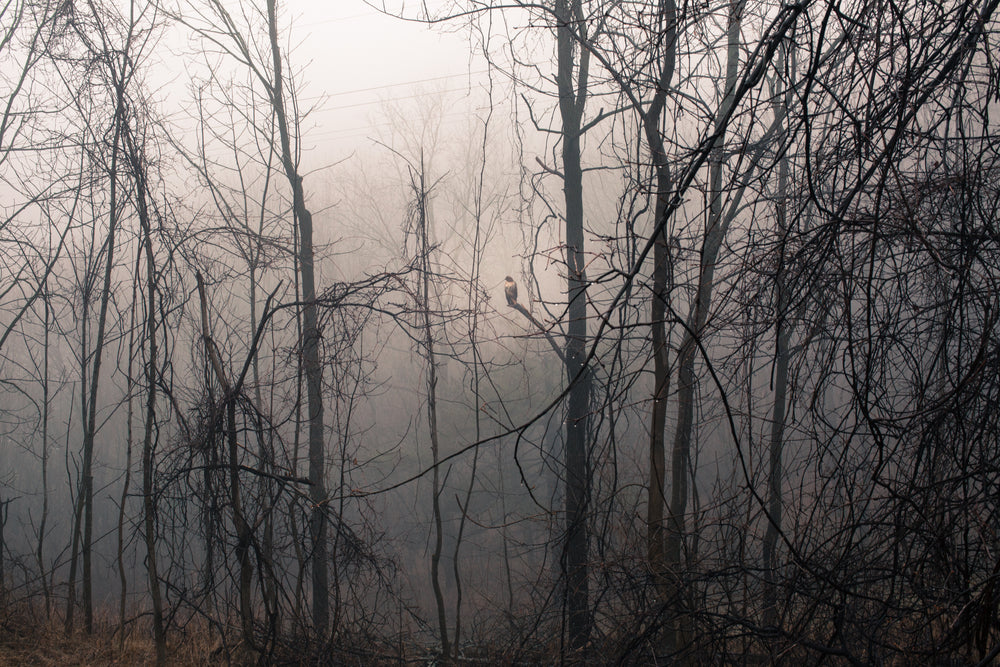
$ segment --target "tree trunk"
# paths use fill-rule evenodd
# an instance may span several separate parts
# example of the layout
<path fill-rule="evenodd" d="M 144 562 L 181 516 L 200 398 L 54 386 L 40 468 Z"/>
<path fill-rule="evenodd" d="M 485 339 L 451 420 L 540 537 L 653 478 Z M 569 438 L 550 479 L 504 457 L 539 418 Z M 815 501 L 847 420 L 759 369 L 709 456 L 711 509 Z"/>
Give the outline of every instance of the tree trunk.
<path fill-rule="evenodd" d="M 439 441 L 436 394 L 437 377 L 430 307 L 430 283 L 431 267 L 427 207 L 427 192 L 423 160 L 421 155 L 420 172 L 415 176 L 420 180 L 412 184 L 417 198 L 417 219 L 419 240 L 422 289 L 420 306 L 423 316 L 424 342 L 427 365 L 427 409 L 432 458 L 432 511 L 434 526 L 434 547 L 431 557 L 431 581 L 436 603 L 441 649 L 441 659 L 444 664 L 449 664 L 452 656 L 448 630 L 445 604 L 440 581 L 440 563 L 443 546 L 443 529 L 440 502 L 441 490 L 439 464 Z"/>
<path fill-rule="evenodd" d="M 701 253 L 701 261 L 696 295 L 690 311 L 678 358 L 678 415 L 671 460 L 671 490 L 665 544 L 666 567 L 674 575 L 670 597 L 676 606 L 675 624 L 668 640 L 672 651 L 682 650 L 687 641 L 686 621 L 688 590 L 682 576 L 683 553 L 689 482 L 694 408 L 697 380 L 694 365 L 697 350 L 710 312 L 716 260 L 730 220 L 723 220 L 721 188 L 725 123 L 734 100 L 739 54 L 741 16 L 744 2 L 734 2 L 730 5 L 727 36 L 727 61 L 723 100 L 718 113 L 709 165 L 709 210 Z"/>
<path fill-rule="evenodd" d="M 784 321 L 787 308 L 787 293 L 780 283 L 775 286 L 778 303 L 777 319 L 775 326 L 776 344 L 774 378 L 774 396 L 769 453 L 768 493 L 767 500 L 769 517 L 763 542 L 764 592 L 764 627 L 776 626 L 778 621 L 776 583 L 776 549 L 782 518 L 782 466 L 783 432 L 787 400 L 790 329 Z M 784 277 L 779 275 L 779 281 Z"/>
<path fill-rule="evenodd" d="M 487 158 L 488 135 L 490 116 L 483 122 L 482 161 L 475 187 L 474 219 L 475 229 L 472 241 L 472 264 L 469 277 L 467 311 L 469 315 L 469 327 L 467 335 L 472 355 L 472 389 L 474 406 L 482 405 L 480 382 L 480 369 L 482 361 L 478 339 L 479 314 L 481 306 L 478 287 L 481 277 L 483 253 L 482 222 L 484 175 Z M 460 553 L 477 472 L 479 449 L 474 450 L 469 481 L 463 501 L 455 497 L 461 514 L 453 554 L 453 572 L 456 590 L 455 615 L 455 626 L 453 636 L 453 658 L 455 663 L 459 663 L 459 649 L 461 640 L 462 620 L 463 587 L 460 564 Z M 482 437 L 481 419 L 482 411 L 476 408 L 474 422 L 474 438 L 477 443 Z M 505 561 L 508 556 L 508 549 L 506 527 L 502 527 L 501 532 Z M 500 489 L 502 512 L 506 515 L 503 499 L 503 484 L 502 475 L 498 481 Z M 506 563 L 507 582 L 509 587 L 509 563 Z M 507 609 L 511 605 L 508 598 Z"/>
<path fill-rule="evenodd" d="M 84 418 L 83 463 L 82 475 L 83 481 L 81 504 L 83 520 L 83 534 L 81 547 L 82 563 L 82 602 L 84 609 L 85 630 L 89 634 L 93 633 L 92 564 L 93 524 L 93 462 L 96 428 L 96 407 L 99 389 L 107 315 L 110 298 L 116 236 L 119 213 L 117 198 L 117 167 L 122 128 L 125 122 L 124 75 L 122 80 L 117 82 L 114 138 L 112 144 L 109 224 L 107 236 L 106 260 L 98 320 L 98 328 L 94 348 L 94 359 L 90 376 L 89 399 L 86 406 L 87 412 Z"/>
<path fill-rule="evenodd" d="M 654 246 L 653 291 L 651 310 L 652 351 L 654 362 L 654 388 L 650 430 L 650 464 L 647 494 L 647 558 L 661 601 L 665 602 L 668 592 L 666 583 L 667 569 L 665 560 L 663 515 L 665 502 L 665 422 L 670 379 L 666 329 L 666 305 L 670 295 L 671 263 L 666 217 L 672 186 L 672 179 L 660 127 L 661 118 L 669 85 L 674 73 L 676 58 L 676 7 L 673 0 L 666 0 L 662 5 L 660 26 L 665 32 L 663 37 L 664 53 L 656 90 L 648 111 L 642 114 L 643 130 L 650 148 L 655 180 L 654 234 L 659 234 Z"/>
<path fill-rule="evenodd" d="M 119 507 L 117 523 L 117 544 L 116 559 L 120 585 L 119 604 L 119 625 L 124 629 L 126 622 L 126 609 L 128 582 L 124 558 L 125 544 L 124 527 L 127 501 L 130 488 L 133 445 L 133 430 L 135 383 L 132 363 L 135 351 L 135 315 L 138 311 L 137 295 L 139 258 L 137 257 L 135 268 L 137 273 L 133 288 L 131 307 L 132 316 L 129 325 L 128 359 L 126 369 L 126 388 L 127 400 L 126 427 L 126 459 L 122 489 L 119 499 Z M 119 632 L 119 651 L 123 653 L 126 632 Z"/>
<path fill-rule="evenodd" d="M 250 559 L 251 536 L 249 527 L 244 517 L 240 490 L 239 463 L 239 452 L 236 423 L 236 398 L 233 387 L 228 379 L 212 337 L 208 316 L 207 296 L 201 274 L 196 274 L 200 302 L 202 334 L 206 355 L 220 384 L 223 394 L 222 399 L 225 407 L 226 439 L 230 488 L 230 502 L 233 514 L 233 522 L 237 537 L 237 542 L 235 552 L 239 566 L 238 587 L 241 626 L 245 643 L 252 648 L 256 645 L 254 634 L 251 588 L 252 573 Z"/>
<path fill-rule="evenodd" d="M 565 233 L 568 295 L 568 318 L 565 363 L 567 378 L 570 384 L 566 420 L 565 480 L 566 486 L 566 540 L 561 561 L 566 581 L 565 600 L 569 649 L 572 653 L 582 651 L 590 638 L 590 619 L 588 601 L 588 560 L 589 540 L 587 517 L 590 487 L 587 450 L 589 407 L 591 380 L 586 364 L 587 346 L 587 287 L 584 256 L 585 244 L 583 219 L 581 151 L 580 144 L 582 119 L 587 96 L 587 52 L 583 50 L 578 68 L 575 62 L 576 29 L 583 30 L 582 9 L 579 0 L 557 0 L 556 5 L 557 35 L 557 79 L 561 125 L 565 212 Z"/>
<path fill-rule="evenodd" d="M 5 539 L 5 526 L 8 516 L 9 504 L 13 501 L 10 499 L 4 500 L 0 496 L 0 605 L 7 606 L 7 590 L 4 560 L 4 554 L 7 550 Z"/>
<path fill-rule="evenodd" d="M 787 401 L 788 371 L 790 358 L 789 343 L 791 330 L 787 320 L 789 301 L 786 281 L 784 247 L 787 236 L 787 195 L 789 176 L 789 159 L 786 154 L 781 157 L 778 166 L 776 221 L 780 252 L 774 287 L 776 307 L 775 335 L 774 402 L 772 408 L 767 501 L 769 517 L 764 535 L 762 555 L 764 575 L 764 606 L 763 627 L 773 627 L 778 625 L 776 578 L 776 548 L 782 520 L 782 492 L 783 471 L 782 464 L 783 434 Z M 791 89 L 789 84 L 783 96 L 774 95 L 773 107 L 776 119 L 782 125 L 786 124 L 787 109 L 792 105 Z M 779 53 L 777 68 L 779 72 L 784 70 L 784 48 Z M 781 137 L 787 137 L 787 128 L 782 128 Z"/>
<path fill-rule="evenodd" d="M 51 619 L 51 593 L 48 585 L 44 557 L 44 542 L 49 510 L 48 503 L 48 458 L 49 454 L 48 443 L 49 409 L 50 402 L 49 389 L 49 366 L 51 311 L 50 296 L 48 290 L 48 275 L 44 279 L 44 295 L 43 299 L 44 315 L 44 338 L 42 384 L 43 395 L 42 408 L 42 451 L 41 455 L 42 511 L 39 524 L 36 556 L 44 597 L 46 620 Z"/>
<path fill-rule="evenodd" d="M 148 578 L 153 609 L 153 626 L 157 666 L 166 665 L 166 639 L 162 603 L 155 548 L 155 514 L 154 491 L 155 460 L 154 456 L 155 440 L 153 432 L 156 420 L 158 346 L 156 341 L 157 315 L 158 309 L 156 303 L 158 275 L 153 252 L 152 228 L 147 199 L 148 188 L 143 151 L 128 127 L 124 129 L 127 154 L 135 182 L 137 207 L 141 229 L 146 273 L 146 311 L 145 334 L 149 351 L 145 369 L 146 395 L 146 416 L 142 449 L 143 467 L 143 506 Z"/>
<path fill-rule="evenodd" d="M 146 378 L 147 389 L 146 412 L 142 453 L 143 463 L 143 504 L 145 543 L 147 551 L 147 571 L 153 610 L 153 625 L 156 650 L 156 665 L 166 665 L 165 646 L 166 644 L 162 601 L 160 589 L 157 563 L 155 533 L 154 472 L 154 438 L 153 433 L 156 417 L 156 370 L 157 348 L 155 337 L 154 303 L 155 287 L 149 284 L 147 295 L 149 312 L 147 319 L 147 333 L 149 349 L 149 358 L 146 364 Z"/>
<path fill-rule="evenodd" d="M 299 259 L 303 304 L 302 315 L 303 327 L 301 348 L 306 377 L 309 427 L 309 472 L 311 509 L 310 530 L 313 548 L 312 557 L 312 595 L 314 631 L 323 637 L 329 624 L 327 541 L 327 496 L 325 486 L 324 431 L 322 393 L 322 368 L 319 351 L 320 335 L 318 325 L 314 271 L 313 230 L 311 213 L 306 206 L 302 184 L 292 152 L 291 140 L 283 98 L 283 75 L 277 32 L 276 0 L 267 0 L 268 21 L 274 80 L 271 84 L 271 100 L 278 126 L 283 166 L 293 194 L 293 212 L 298 224 L 299 238 Z"/>

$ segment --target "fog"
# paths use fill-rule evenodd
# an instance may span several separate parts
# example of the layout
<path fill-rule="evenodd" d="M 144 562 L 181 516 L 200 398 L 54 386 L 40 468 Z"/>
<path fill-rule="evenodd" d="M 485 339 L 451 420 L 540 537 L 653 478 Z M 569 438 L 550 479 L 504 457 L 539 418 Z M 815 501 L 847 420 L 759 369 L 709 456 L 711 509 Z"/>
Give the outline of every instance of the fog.
<path fill-rule="evenodd" d="M 0 8 L 0 203 L 0 662 L 36 662 L 27 645 L 96 641 L 102 662 L 145 664 L 728 664 L 733 663 L 988 664 L 1000 651 L 996 604 L 997 532 L 1000 269 L 996 212 L 1000 199 L 996 3 L 699 3 L 556 0 L 549 2 L 332 3 L 265 0 L 14 0 Z"/>

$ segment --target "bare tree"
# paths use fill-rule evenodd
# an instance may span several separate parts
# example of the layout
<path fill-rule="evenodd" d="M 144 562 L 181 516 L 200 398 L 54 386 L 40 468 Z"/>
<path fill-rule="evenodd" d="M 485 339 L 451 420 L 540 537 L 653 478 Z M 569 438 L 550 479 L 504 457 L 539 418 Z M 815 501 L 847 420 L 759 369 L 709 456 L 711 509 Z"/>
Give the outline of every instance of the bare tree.
<path fill-rule="evenodd" d="M 302 312 L 302 352 L 307 385 L 309 434 L 309 466 L 310 494 L 314 507 L 310 523 L 313 550 L 312 557 L 312 593 L 314 630 L 321 636 L 329 626 L 329 596 L 326 507 L 328 501 L 326 492 L 322 381 L 322 366 L 320 358 L 320 336 L 316 304 L 312 215 L 306 205 L 302 181 L 293 150 L 291 128 L 285 106 L 284 79 L 282 72 L 282 56 L 278 42 L 277 0 L 267 0 L 267 22 L 273 68 L 271 81 L 266 85 L 277 121 L 282 163 L 293 194 L 293 211 L 298 227 L 298 260 L 304 305 Z"/>
<path fill-rule="evenodd" d="M 998 0 L 919 2 L 677 4 L 674 0 L 616 3 L 599 0 L 452 3 L 448 20 L 476 15 L 475 39 L 509 77 L 516 169 L 501 168 L 519 201 L 492 217 L 498 240 L 482 229 L 494 148 L 484 130 L 470 174 L 433 182 L 429 160 L 403 157 L 404 177 L 374 198 L 390 270 L 374 275 L 346 260 L 323 265 L 316 184 L 302 157 L 300 101 L 278 1 L 186 0 L 171 9 L 172 27 L 197 37 L 192 124 L 167 126 L 143 80 L 161 28 L 157 3 L 0 2 L 0 180 L 11 196 L 0 214 L 0 393 L 0 585 L 5 623 L 67 603 L 63 627 L 98 631 L 102 583 L 118 584 L 119 659 L 130 627 L 151 627 L 157 664 L 180 660 L 171 647 L 203 631 L 219 642 L 205 659 L 245 662 L 394 662 L 434 653 L 440 662 L 947 663 L 993 664 L 1000 655 L 1000 539 L 991 518 L 1000 513 L 1000 259 L 1000 137 L 996 125 Z M 414 508 L 391 507 L 418 483 L 425 548 L 393 539 Z M 452 237 L 436 242 L 428 210 L 432 193 L 437 206 L 453 197 Z M 431 458 L 404 450 L 421 400 Z M 399 358 L 425 373 L 418 393 L 394 367 Z M 409 578 L 405 560 L 429 565 L 430 575 Z M 65 460 L 67 485 L 55 484 L 57 459 Z M 396 336 L 409 336 L 420 354 L 395 346 Z M 400 260 L 399 218 L 409 223 Z M 385 408 L 402 391 L 420 397 Z M 504 267 L 484 279 L 487 259 Z M 100 511 L 110 495 L 118 518 Z M 503 117 L 490 89 L 491 118 Z"/>
<path fill-rule="evenodd" d="M 778 616 L 774 575 L 778 539 L 782 524 L 783 464 L 784 433 L 788 403 L 791 330 L 789 307 L 793 285 L 788 284 L 784 256 L 785 241 L 789 234 L 788 224 L 790 159 L 786 154 L 778 158 L 775 212 L 776 233 L 778 240 L 778 256 L 774 279 L 774 300 L 776 307 L 774 326 L 775 353 L 774 372 L 774 393 L 768 459 L 768 486 L 767 509 L 769 515 L 762 546 L 762 557 L 765 581 L 763 622 L 766 627 L 778 625 Z M 785 82 L 783 91 L 776 75 L 772 91 L 772 104 L 776 125 L 785 131 L 779 147 L 787 140 L 787 114 L 793 103 L 791 82 Z M 779 75 L 785 69 L 784 47 L 776 64 Z M 790 66 L 788 71 L 794 71 L 794 66 Z"/>
<path fill-rule="evenodd" d="M 581 143 L 584 113 L 589 91 L 589 51 L 580 49 L 574 33 L 580 32 L 585 41 L 587 28 L 581 0 L 556 0 L 554 18 L 557 41 L 557 84 L 561 125 L 563 181 L 567 280 L 567 317 L 565 367 L 569 388 L 566 421 L 566 541 L 562 559 L 565 575 L 568 640 L 570 651 L 582 651 L 588 642 L 591 626 L 588 593 L 589 540 L 587 515 L 590 492 L 587 445 L 591 378 L 587 363 L 587 279 L 586 274 Z"/>
<path fill-rule="evenodd" d="M 411 227 L 416 238 L 416 248 L 420 285 L 416 295 L 416 306 L 422 321 L 418 324 L 422 332 L 421 348 L 427 364 L 427 413 L 431 452 L 432 479 L 431 486 L 434 533 L 434 545 L 431 557 L 431 582 L 435 598 L 442 659 L 448 663 L 452 658 L 445 602 L 441 586 L 441 559 L 444 539 L 441 504 L 440 444 L 439 440 L 437 386 L 438 382 L 434 326 L 431 301 L 432 277 L 436 272 L 433 267 L 432 254 L 435 250 L 429 239 L 429 200 L 434 183 L 428 183 L 422 152 L 419 164 L 409 165 L 413 203 L 407 233 Z"/>
<path fill-rule="evenodd" d="M 256 25 L 241 26 L 220 0 L 208 0 L 204 6 L 191 4 L 191 12 L 180 12 L 175 15 L 183 24 L 195 30 L 207 44 L 213 44 L 247 70 L 273 114 L 281 163 L 291 192 L 292 210 L 297 241 L 297 260 L 302 300 L 302 330 L 300 343 L 302 364 L 306 376 L 310 491 L 312 506 L 310 522 L 312 583 L 311 592 L 313 629 L 321 637 L 325 635 L 330 621 L 326 506 L 328 501 L 326 493 L 322 381 L 323 368 L 320 356 L 320 337 L 316 296 L 312 214 L 306 204 L 306 197 L 298 167 L 298 151 L 295 133 L 298 121 L 289 112 L 286 88 L 290 80 L 285 71 L 285 57 L 279 44 L 278 8 L 276 0 L 267 0 L 265 8 L 255 7 L 253 13 L 243 15 L 259 21 Z M 263 30 L 263 42 L 254 42 L 259 36 L 251 31 Z"/>
<path fill-rule="evenodd" d="M 146 402 L 142 452 L 143 519 L 148 580 L 151 599 L 157 665 L 166 665 L 166 632 L 156 549 L 156 513 L 154 497 L 155 456 L 154 452 L 157 415 L 158 357 L 157 330 L 161 323 L 157 318 L 158 314 L 162 318 L 162 298 L 158 299 L 161 283 L 162 270 L 156 268 L 153 243 L 153 231 L 144 147 L 130 126 L 125 133 L 126 158 L 135 181 L 138 213 L 142 237 L 141 249 L 145 257 L 145 296 L 146 318 L 143 337 L 147 346 L 147 357 L 144 371 Z"/>

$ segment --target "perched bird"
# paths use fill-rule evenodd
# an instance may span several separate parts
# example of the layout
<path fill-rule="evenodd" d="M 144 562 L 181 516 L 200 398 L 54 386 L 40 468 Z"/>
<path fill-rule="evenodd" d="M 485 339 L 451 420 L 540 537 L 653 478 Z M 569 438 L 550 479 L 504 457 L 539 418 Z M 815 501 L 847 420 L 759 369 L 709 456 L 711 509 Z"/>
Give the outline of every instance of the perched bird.
<path fill-rule="evenodd" d="M 512 277 L 508 275 L 505 278 L 505 285 L 504 283 L 505 294 L 508 305 L 513 306 L 517 304 L 517 286 Z"/>

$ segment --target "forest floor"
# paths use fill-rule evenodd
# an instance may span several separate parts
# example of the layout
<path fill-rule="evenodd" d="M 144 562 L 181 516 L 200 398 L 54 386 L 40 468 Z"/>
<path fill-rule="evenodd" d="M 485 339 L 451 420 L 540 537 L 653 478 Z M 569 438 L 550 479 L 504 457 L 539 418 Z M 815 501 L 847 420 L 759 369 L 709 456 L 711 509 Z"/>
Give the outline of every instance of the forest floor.
<path fill-rule="evenodd" d="M 116 627 L 98 622 L 95 634 L 88 635 L 79 630 L 67 636 L 60 624 L 33 623 L 28 619 L 15 616 L 8 616 L 0 621 L 0 667 L 36 666 L 40 667 L 73 666 L 151 665 L 155 663 L 155 648 L 152 639 L 135 632 L 121 639 Z M 180 667 L 207 665 L 210 648 L 207 642 L 186 641 L 178 646 L 168 646 L 168 665 Z"/>

